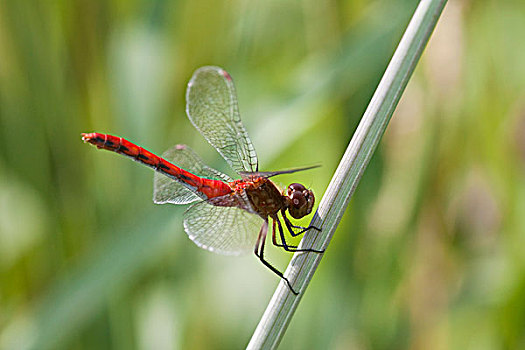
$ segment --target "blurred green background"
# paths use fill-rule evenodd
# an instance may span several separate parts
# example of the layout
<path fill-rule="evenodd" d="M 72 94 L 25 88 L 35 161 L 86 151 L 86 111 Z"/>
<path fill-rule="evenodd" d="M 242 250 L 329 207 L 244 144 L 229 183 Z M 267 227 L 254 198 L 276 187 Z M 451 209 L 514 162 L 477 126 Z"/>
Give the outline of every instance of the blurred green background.
<path fill-rule="evenodd" d="M 276 179 L 284 185 L 297 180 L 312 187 L 319 201 L 418 1 L 248 1 L 135 1 L 30 1 L 0 0 L 0 349 L 236 349 L 245 347 L 279 280 L 253 257 L 222 257 L 197 248 L 182 230 L 183 207 L 152 204 L 152 170 L 109 152 L 98 151 L 80 141 L 80 132 L 100 131 L 124 136 L 158 154 L 177 142 L 191 145 L 210 165 L 228 172 L 225 163 L 186 120 L 184 94 L 191 72 L 203 65 L 219 65 L 231 73 L 236 83 L 242 117 L 258 152 L 262 171 L 322 163 L 322 168 Z M 525 349 L 525 36 L 525 1 L 486 1 L 450 1 L 366 173 L 280 346 L 285 349 Z M 269 247 L 271 261 L 283 270 L 291 255 Z"/>

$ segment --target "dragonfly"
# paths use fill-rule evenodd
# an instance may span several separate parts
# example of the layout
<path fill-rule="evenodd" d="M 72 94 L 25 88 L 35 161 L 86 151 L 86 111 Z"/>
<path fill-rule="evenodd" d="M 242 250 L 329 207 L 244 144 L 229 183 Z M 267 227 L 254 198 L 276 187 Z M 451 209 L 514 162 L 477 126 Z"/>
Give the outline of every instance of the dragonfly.
<path fill-rule="evenodd" d="M 82 140 L 99 148 L 124 155 L 155 170 L 153 201 L 157 204 L 193 204 L 184 212 L 183 223 L 185 232 L 197 246 L 219 254 L 238 255 L 253 251 L 261 262 L 284 281 L 293 294 L 299 295 L 285 275 L 265 259 L 264 251 L 270 218 L 272 222 L 272 244 L 290 252 L 306 252 L 323 253 L 323 250 L 300 247 L 286 243 L 285 229 L 293 238 L 311 229 L 321 231 L 315 226 L 304 227 L 293 224 L 288 214 L 295 219 L 299 219 L 311 213 L 315 202 L 313 191 L 298 183 L 292 183 L 282 191 L 270 178 L 277 175 L 293 173 L 318 167 L 314 166 L 281 171 L 259 172 L 256 151 L 240 118 L 237 97 L 232 77 L 220 67 L 206 66 L 196 70 L 189 82 L 186 93 L 186 113 L 191 122 L 202 135 L 219 153 L 240 178 L 235 180 L 223 173 L 206 165 L 202 159 L 186 145 L 176 145 L 166 151 L 160 157 L 121 137 L 97 132 L 81 134 Z"/>

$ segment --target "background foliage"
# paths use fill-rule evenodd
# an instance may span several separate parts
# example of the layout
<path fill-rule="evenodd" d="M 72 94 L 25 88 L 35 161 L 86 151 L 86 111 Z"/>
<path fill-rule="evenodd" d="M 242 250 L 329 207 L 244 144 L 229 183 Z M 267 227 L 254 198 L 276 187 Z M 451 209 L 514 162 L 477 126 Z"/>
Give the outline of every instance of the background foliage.
<path fill-rule="evenodd" d="M 98 131 L 122 135 L 159 154 L 175 143 L 188 143 L 213 166 L 226 171 L 226 165 L 193 128 L 184 114 L 186 84 L 195 68 L 208 64 L 223 66 L 236 80 L 242 117 L 257 149 L 263 171 L 322 163 L 322 168 L 278 179 L 284 185 L 297 180 L 309 185 L 320 198 L 361 116 L 412 13 L 417 1 L 210 1 L 0 1 L 0 348 L 128 349 L 133 348 L 229 349 L 245 347 L 278 280 L 252 256 L 237 258 L 218 256 L 197 248 L 182 231 L 181 216 L 185 208 L 151 203 L 152 172 L 126 159 L 81 144 L 79 132 Z M 447 7 L 383 139 L 282 343 L 282 348 L 385 349 L 398 348 L 451 349 L 525 348 L 525 63 L 525 3 L 521 1 L 450 1 Z M 283 268 L 290 256 L 273 248 L 270 259 Z"/>

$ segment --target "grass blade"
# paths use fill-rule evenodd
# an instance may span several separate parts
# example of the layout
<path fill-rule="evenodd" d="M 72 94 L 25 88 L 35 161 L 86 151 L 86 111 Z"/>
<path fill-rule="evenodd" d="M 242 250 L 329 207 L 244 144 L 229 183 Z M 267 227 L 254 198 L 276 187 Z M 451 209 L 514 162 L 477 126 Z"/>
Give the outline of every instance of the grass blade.
<path fill-rule="evenodd" d="M 353 194 L 381 138 L 414 69 L 447 1 L 445 0 L 421 0 L 392 58 L 332 179 L 313 219 L 311 224 L 323 229 L 322 233 L 309 232 L 301 242 L 301 246 L 319 249 L 326 249 Z M 279 284 L 248 345 L 247 349 L 272 349 L 277 347 L 322 257 L 319 253 L 294 254 L 285 274 L 297 290 L 302 293 L 298 296 L 293 295 L 283 282 Z"/>

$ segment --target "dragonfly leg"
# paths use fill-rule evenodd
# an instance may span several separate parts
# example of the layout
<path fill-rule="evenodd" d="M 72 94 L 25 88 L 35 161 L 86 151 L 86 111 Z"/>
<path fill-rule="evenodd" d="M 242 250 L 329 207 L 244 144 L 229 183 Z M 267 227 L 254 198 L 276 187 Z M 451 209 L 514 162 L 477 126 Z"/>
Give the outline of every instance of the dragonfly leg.
<path fill-rule="evenodd" d="M 297 236 L 309 230 L 323 231 L 318 227 L 314 226 L 310 226 L 306 227 L 294 225 L 286 215 L 286 211 L 282 210 L 281 209 L 281 214 L 283 217 L 286 227 L 292 236 L 293 237 Z M 293 228 L 299 228 L 302 230 L 298 232 L 293 232 L 295 231 L 291 229 Z"/>
<path fill-rule="evenodd" d="M 293 234 L 295 235 L 299 235 L 311 229 L 313 229 L 320 232 L 321 231 L 322 231 L 321 229 L 315 226 L 303 227 L 304 226 L 295 225 L 290 222 L 290 227 L 295 228 L 303 230 L 301 231 Z"/>
<path fill-rule="evenodd" d="M 282 244 L 281 244 L 277 242 L 276 227 L 276 223 L 280 220 L 277 217 L 273 218 L 272 233 L 272 241 L 275 246 L 280 247 L 286 250 L 287 251 L 298 251 L 296 250 L 298 247 L 294 245 L 290 245 L 285 241 L 284 236 L 285 235 L 280 234 Z M 280 232 L 283 230 L 279 221 Z"/>
<path fill-rule="evenodd" d="M 267 219 L 261 228 L 257 239 L 254 251 L 255 254 L 260 260 L 264 265 L 286 282 L 288 287 L 294 295 L 300 294 L 294 290 L 289 281 L 281 272 L 264 259 L 264 249 L 268 228 L 268 223 Z"/>
<path fill-rule="evenodd" d="M 282 245 L 277 242 L 275 231 L 276 231 L 276 221 L 274 218 L 272 221 L 272 242 L 275 246 L 282 247 Z"/>
<path fill-rule="evenodd" d="M 322 231 L 321 229 L 315 226 L 311 226 L 305 227 L 294 225 L 287 216 L 285 211 L 281 209 L 281 213 L 285 222 L 285 224 L 290 234 L 294 237 L 299 235 L 311 229 L 313 229 L 317 231 Z M 292 228 L 297 228 L 301 229 L 300 231 L 296 232 L 294 232 Z"/>
<path fill-rule="evenodd" d="M 307 248 L 303 249 L 301 249 L 294 245 L 288 245 L 285 239 L 284 231 L 281 223 L 276 216 L 274 220 L 274 226 L 276 221 L 277 223 L 282 243 L 281 245 L 276 244 L 277 246 L 282 247 L 285 251 L 294 252 L 308 252 L 323 253 L 324 251 Z M 275 229 L 273 233 L 275 237 Z M 275 238 L 274 240 L 274 245 L 275 243 Z"/>

